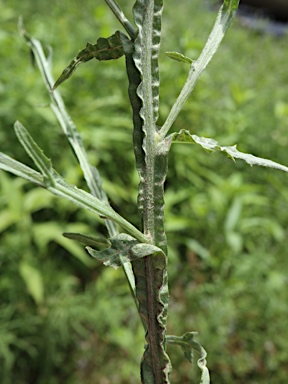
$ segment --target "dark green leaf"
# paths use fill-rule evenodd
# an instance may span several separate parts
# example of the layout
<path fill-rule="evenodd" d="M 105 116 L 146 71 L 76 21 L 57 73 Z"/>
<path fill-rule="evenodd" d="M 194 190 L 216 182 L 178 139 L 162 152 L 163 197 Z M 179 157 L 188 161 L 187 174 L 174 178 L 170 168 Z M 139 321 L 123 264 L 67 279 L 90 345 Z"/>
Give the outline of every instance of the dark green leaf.
<path fill-rule="evenodd" d="M 78 54 L 63 71 L 62 73 L 54 85 L 52 91 L 56 89 L 59 85 L 69 78 L 80 64 L 88 61 L 94 58 L 100 61 L 105 61 L 119 58 L 123 56 L 124 52 L 121 40 L 121 32 L 117 31 L 116 33 L 106 39 L 101 37 L 98 39 L 96 44 L 87 43 L 86 47 L 78 53 Z"/>

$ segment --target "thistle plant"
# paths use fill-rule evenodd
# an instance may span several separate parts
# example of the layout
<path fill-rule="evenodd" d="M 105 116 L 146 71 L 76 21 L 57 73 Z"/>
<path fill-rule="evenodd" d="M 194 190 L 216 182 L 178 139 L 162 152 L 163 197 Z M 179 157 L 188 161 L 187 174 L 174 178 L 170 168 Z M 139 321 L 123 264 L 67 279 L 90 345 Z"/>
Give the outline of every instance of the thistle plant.
<path fill-rule="evenodd" d="M 108 6 L 120 23 L 124 31 L 116 31 L 111 37 L 100 37 L 95 44 L 88 43 L 77 55 L 65 69 L 56 82 L 52 78 L 50 57 L 45 56 L 41 43 L 27 33 L 21 24 L 20 31 L 33 53 L 51 100 L 51 106 L 79 162 L 90 193 L 81 190 L 65 181 L 53 167 L 51 161 L 46 156 L 20 122 L 15 122 L 15 132 L 20 142 L 37 167 L 37 171 L 0 152 L 0 168 L 23 178 L 80 207 L 91 211 L 102 218 L 107 228 L 108 238 L 77 233 L 63 233 L 66 237 L 84 243 L 89 254 L 104 264 L 115 268 L 122 267 L 125 274 L 146 335 L 145 347 L 141 363 L 141 382 L 147 384 L 160 384 L 169 383 L 170 361 L 166 351 L 167 344 L 180 345 L 186 359 L 192 362 L 194 353 L 198 354 L 198 365 L 201 370 L 201 383 L 206 384 L 210 382 L 208 369 L 206 365 L 206 351 L 195 339 L 195 332 L 189 331 L 181 336 L 166 335 L 166 329 L 169 298 L 167 268 L 168 259 L 164 212 L 164 185 L 167 173 L 169 151 L 172 143 L 198 144 L 206 151 L 219 151 L 231 158 L 244 160 L 247 164 L 274 168 L 288 172 L 288 168 L 275 162 L 237 151 L 236 145 L 225 147 L 213 139 L 200 137 L 187 130 L 170 133 L 171 128 L 202 72 L 212 58 L 234 18 L 238 7 L 239 0 L 224 0 L 210 35 L 198 59 L 194 60 L 179 52 L 167 52 L 168 57 L 189 66 L 187 79 L 168 115 L 162 127 L 157 125 L 159 109 L 159 74 L 158 61 L 161 31 L 161 23 L 163 0 L 137 0 L 133 8 L 134 24 L 129 21 L 115 0 L 105 0 Z M 98 170 L 90 164 L 80 137 L 74 124 L 67 112 L 57 87 L 71 76 L 79 64 L 95 59 L 100 61 L 120 59 L 123 55 L 126 61 L 126 70 L 129 83 L 128 93 L 133 115 L 133 146 L 137 171 L 139 176 L 138 207 L 142 228 L 137 228 L 114 210 L 110 205 L 102 184 Z M 104 245 L 105 250 L 98 249 Z"/>

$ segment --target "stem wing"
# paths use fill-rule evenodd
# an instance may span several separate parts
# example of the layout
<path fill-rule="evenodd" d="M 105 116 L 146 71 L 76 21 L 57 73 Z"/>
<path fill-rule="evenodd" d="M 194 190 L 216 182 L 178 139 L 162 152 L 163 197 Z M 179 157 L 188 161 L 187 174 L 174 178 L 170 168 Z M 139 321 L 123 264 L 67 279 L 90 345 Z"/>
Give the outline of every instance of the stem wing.
<path fill-rule="evenodd" d="M 159 76 L 158 59 L 160 43 L 161 27 L 161 18 L 163 6 L 163 0 L 137 0 L 134 7 L 134 14 L 135 22 L 139 30 L 138 35 L 135 41 L 135 47 L 134 60 L 137 67 L 142 76 L 142 82 L 138 90 L 138 94 L 143 103 L 143 109 L 141 115 L 145 123 L 149 126 L 154 125 L 158 118 L 159 100 Z"/>
<path fill-rule="evenodd" d="M 204 348 L 198 343 L 194 341 L 195 332 L 188 332 L 180 337 L 176 336 L 167 336 L 166 339 L 167 344 L 172 344 L 180 346 L 183 352 L 185 357 L 189 362 L 193 363 L 193 357 L 194 351 L 201 355 L 197 362 L 198 367 L 200 368 L 202 372 L 200 384 L 210 384 L 210 378 L 209 371 L 206 365 L 206 360 L 207 354 Z"/>

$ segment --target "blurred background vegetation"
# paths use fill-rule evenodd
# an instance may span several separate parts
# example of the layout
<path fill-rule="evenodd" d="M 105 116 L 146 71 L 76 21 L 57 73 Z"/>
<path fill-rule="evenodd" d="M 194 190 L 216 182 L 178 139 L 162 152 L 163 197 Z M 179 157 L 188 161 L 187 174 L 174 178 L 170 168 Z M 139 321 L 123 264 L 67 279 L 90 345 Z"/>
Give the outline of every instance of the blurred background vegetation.
<path fill-rule="evenodd" d="M 166 224 L 169 246 L 169 269 L 171 296 L 168 333 L 179 335 L 187 331 L 198 331 L 197 339 L 207 350 L 213 384 L 240 383 L 286 384 L 288 371 L 287 326 L 288 279 L 287 239 L 288 209 L 287 175 L 271 170 L 250 167 L 240 162 L 235 163 L 219 154 L 208 154 L 195 147 L 176 145 L 171 150 L 166 198 Z M 62 237 L 63 231 L 77 231 L 89 234 L 107 233 L 99 219 L 21 180 L 0 171 L 0 369 L 2 384 L 139 383 L 139 366 L 143 344 L 143 332 L 122 272 L 103 267 L 90 259 L 80 245 Z M 17 141 L 13 129 L 16 118 L 24 124 L 53 161 L 55 167 L 70 182 L 85 188 L 81 172 L 49 106 L 49 98 L 37 70 L 32 65 L 29 50 L 17 32 L 17 20 L 21 14 L 28 32 L 54 49 L 53 72 L 56 78 L 87 41 L 95 43 L 99 36 L 108 37 L 120 26 L 102 1 L 79 1 L 0 0 L 0 53 L 1 61 L 0 84 L 0 150 L 32 167 L 31 162 Z M 288 36 L 277 37 L 247 29 L 238 18 L 229 31 L 215 57 L 202 76 L 173 129 L 188 129 L 197 135 L 211 137 L 226 145 L 238 144 L 239 150 L 287 164 L 288 126 Z M 131 142 L 131 113 L 128 101 L 124 59 L 113 62 L 90 62 L 80 67 L 72 78 L 59 87 L 66 105 L 81 134 L 91 160 L 100 170 L 106 190 L 115 209 L 135 224 L 139 224 L 136 205 L 137 179 Z M 172 61 L 164 55 L 166 50 L 175 50 L 193 58 L 197 58 L 209 34 L 217 12 L 211 1 L 165 0 L 163 35 L 160 61 L 161 77 L 161 107 L 159 125 L 163 122 L 184 81 L 188 69 L 185 64 Z M 199 382 L 198 370 L 185 362 L 180 350 L 169 348 L 173 368 L 171 383 Z M 133 1 L 119 1 L 130 16 Z"/>

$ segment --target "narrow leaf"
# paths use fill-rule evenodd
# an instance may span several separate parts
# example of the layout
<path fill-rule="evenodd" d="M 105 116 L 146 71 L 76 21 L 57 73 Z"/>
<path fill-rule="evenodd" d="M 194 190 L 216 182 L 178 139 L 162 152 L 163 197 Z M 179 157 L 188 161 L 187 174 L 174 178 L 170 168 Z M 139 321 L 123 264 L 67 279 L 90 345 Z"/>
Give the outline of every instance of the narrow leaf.
<path fill-rule="evenodd" d="M 65 232 L 64 231 L 63 236 L 69 239 L 78 241 L 86 245 L 86 246 L 97 247 L 102 246 L 106 246 L 110 245 L 110 243 L 105 237 L 101 236 L 102 237 L 98 236 L 98 237 L 86 235 L 79 233 L 69 233 Z"/>
<path fill-rule="evenodd" d="M 177 99 L 172 107 L 166 120 L 159 132 L 161 140 L 165 137 L 184 105 L 191 92 L 192 92 L 201 74 L 211 60 L 218 48 L 227 30 L 231 24 L 235 16 L 237 8 L 238 8 L 239 0 L 225 0 L 218 13 L 215 23 L 207 41 L 198 59 L 192 62 L 187 79 Z"/>
<path fill-rule="evenodd" d="M 196 135 L 192 135 L 188 130 L 182 130 L 178 133 L 174 133 L 170 135 L 163 141 L 163 145 L 166 147 L 170 145 L 172 141 L 173 142 L 192 143 L 192 144 L 196 143 L 206 150 L 211 151 L 215 151 L 217 150 L 226 153 L 229 157 L 235 161 L 235 159 L 240 159 L 244 161 L 251 166 L 256 165 L 271 168 L 277 169 L 288 173 L 288 167 L 270 160 L 268 159 L 257 157 L 251 154 L 244 153 L 237 150 L 236 145 L 232 146 L 220 146 L 216 140 L 210 138 L 200 137 Z"/>
<path fill-rule="evenodd" d="M 36 304 L 40 304 L 43 300 L 44 296 L 44 288 L 43 279 L 41 274 L 39 270 L 27 263 L 28 262 L 22 261 L 19 267 L 19 272 L 25 283 L 28 291 L 36 303 Z"/>
<path fill-rule="evenodd" d="M 284 171 L 284 172 L 288 172 L 288 167 L 285 166 L 270 160 L 269 159 L 261 158 L 254 156 L 254 155 L 241 152 L 236 149 L 236 145 L 229 147 L 220 147 L 221 151 L 223 151 L 227 153 L 233 160 L 238 159 L 244 160 L 247 163 L 251 166 L 256 165 L 266 167 L 273 168 Z"/>
<path fill-rule="evenodd" d="M 77 54 L 77 55 L 63 71 L 53 87 L 52 91 L 56 89 L 59 85 L 69 78 L 80 64 L 88 61 L 94 58 L 100 61 L 105 61 L 113 59 L 117 59 L 124 55 L 123 47 L 121 41 L 121 32 L 117 31 L 116 33 L 106 39 L 101 37 L 98 39 L 96 44 L 87 43 L 86 47 Z"/>
<path fill-rule="evenodd" d="M 195 332 L 188 332 L 180 337 L 174 336 L 167 336 L 166 339 L 167 344 L 172 344 L 180 346 L 183 352 L 185 357 L 189 362 L 193 363 L 193 353 L 194 351 L 201 355 L 197 362 L 198 367 L 200 368 L 202 372 L 201 376 L 201 380 L 200 384 L 210 384 L 210 378 L 209 371 L 206 365 L 206 360 L 207 354 L 203 347 L 198 343 L 194 341 Z"/>
<path fill-rule="evenodd" d="M 193 61 L 193 60 L 188 57 L 183 55 L 183 54 L 177 52 L 171 51 L 167 51 L 166 54 L 168 57 L 172 59 L 177 61 L 186 63 L 191 65 Z"/>
<path fill-rule="evenodd" d="M 53 185 L 55 184 L 54 177 L 53 179 L 52 165 L 51 161 L 44 154 L 44 153 L 37 145 L 26 129 L 25 129 L 21 123 L 17 121 L 14 125 L 14 127 L 17 137 L 29 156 L 30 156 L 42 174 L 44 178 L 44 182 Z"/>
<path fill-rule="evenodd" d="M 44 182 L 43 177 L 40 173 L 29 167 L 4 154 L 0 151 L 0 169 L 4 170 L 22 178 L 39 186 L 44 187 Z"/>
<path fill-rule="evenodd" d="M 34 171 L 18 162 L 0 153 L 0 169 L 3 169 L 17 175 L 21 175 L 26 179 L 48 190 L 55 195 L 71 201 L 78 206 L 82 208 L 87 209 L 101 216 L 114 221 L 120 225 L 128 233 L 135 237 L 139 242 L 147 242 L 146 236 L 130 223 L 112 209 L 109 204 L 104 203 L 92 195 L 68 183 L 52 168 L 50 169 L 40 161 L 40 165 L 48 174 L 43 178 L 39 172 Z M 32 146 L 31 150 L 33 157 L 35 152 L 36 162 L 40 156 L 40 160 L 44 159 L 44 164 L 47 158 L 42 152 L 38 153 L 39 148 L 35 142 L 36 149 Z M 49 184 L 45 179 L 46 176 L 53 181 Z"/>

